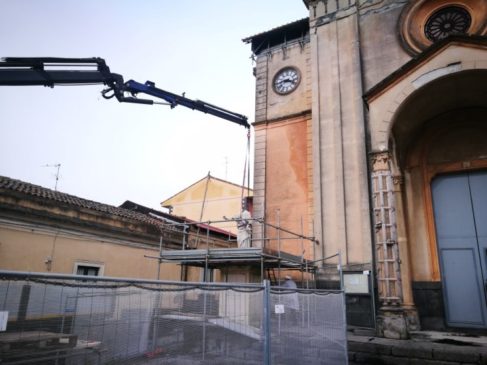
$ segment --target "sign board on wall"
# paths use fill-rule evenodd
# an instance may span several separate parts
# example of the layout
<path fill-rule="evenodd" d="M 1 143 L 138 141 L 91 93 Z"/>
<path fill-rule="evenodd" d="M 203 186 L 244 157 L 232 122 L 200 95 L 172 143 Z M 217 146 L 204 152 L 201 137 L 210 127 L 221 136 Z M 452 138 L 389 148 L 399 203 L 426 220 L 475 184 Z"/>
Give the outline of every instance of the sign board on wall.
<path fill-rule="evenodd" d="M 370 294 L 369 285 L 369 271 L 364 271 L 362 272 L 355 272 L 343 273 L 343 278 L 345 293 L 350 294 Z"/>

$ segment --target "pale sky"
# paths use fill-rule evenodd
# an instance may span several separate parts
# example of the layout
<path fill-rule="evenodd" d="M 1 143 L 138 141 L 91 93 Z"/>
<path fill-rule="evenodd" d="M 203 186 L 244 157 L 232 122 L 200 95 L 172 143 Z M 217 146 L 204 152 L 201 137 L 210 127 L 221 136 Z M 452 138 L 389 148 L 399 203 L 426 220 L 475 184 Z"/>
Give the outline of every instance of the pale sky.
<path fill-rule="evenodd" d="M 179 106 L 172 110 L 165 106 L 122 104 L 114 99 L 106 100 L 99 95 L 104 86 L 21 87 L 0 87 L 0 174 L 53 189 L 55 184 L 55 168 L 46 166 L 61 163 L 58 191 L 117 206 L 129 200 L 160 210 L 160 202 L 200 179 L 210 171 L 211 175 L 242 184 L 246 143 L 246 129 L 236 124 Z M 105 59 L 111 71 L 143 83 L 148 80 L 155 82 L 157 87 L 178 94 L 185 92 L 187 98 L 203 100 L 254 119 L 255 80 L 253 76 L 250 45 L 242 43 L 241 39 L 305 17 L 308 11 L 301 0 L 179 0 L 175 1 L 163 0 L 0 0 L 0 57 L 100 57 Z"/>

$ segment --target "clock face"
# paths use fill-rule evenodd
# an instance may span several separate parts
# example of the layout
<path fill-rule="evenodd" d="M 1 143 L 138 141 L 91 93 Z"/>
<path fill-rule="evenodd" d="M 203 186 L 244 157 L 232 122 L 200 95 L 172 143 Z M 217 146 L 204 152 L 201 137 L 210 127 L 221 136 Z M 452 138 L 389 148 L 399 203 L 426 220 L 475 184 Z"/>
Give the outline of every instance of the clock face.
<path fill-rule="evenodd" d="M 287 67 L 280 70 L 275 76 L 273 82 L 273 88 L 277 93 L 282 95 L 290 93 L 295 90 L 298 85 L 300 81 L 300 73 L 296 68 L 292 67 Z"/>

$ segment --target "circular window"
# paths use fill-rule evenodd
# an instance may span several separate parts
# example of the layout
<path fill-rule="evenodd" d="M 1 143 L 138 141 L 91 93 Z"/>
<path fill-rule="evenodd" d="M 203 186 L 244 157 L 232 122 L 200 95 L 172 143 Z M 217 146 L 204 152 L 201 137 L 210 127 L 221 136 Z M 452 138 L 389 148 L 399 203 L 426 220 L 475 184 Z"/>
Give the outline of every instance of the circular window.
<path fill-rule="evenodd" d="M 435 43 L 453 34 L 463 35 L 461 34 L 483 36 L 487 35 L 487 20 L 485 14 L 487 14 L 487 0 L 410 0 L 403 8 L 398 24 L 402 43 L 406 51 L 412 55 L 417 55 Z"/>
<path fill-rule="evenodd" d="M 426 37 L 433 42 L 443 39 L 452 34 L 459 34 L 466 33 L 470 27 L 471 23 L 471 17 L 468 11 L 463 8 L 456 6 L 451 6 L 439 10 L 432 14 L 427 21 L 424 29 Z"/>

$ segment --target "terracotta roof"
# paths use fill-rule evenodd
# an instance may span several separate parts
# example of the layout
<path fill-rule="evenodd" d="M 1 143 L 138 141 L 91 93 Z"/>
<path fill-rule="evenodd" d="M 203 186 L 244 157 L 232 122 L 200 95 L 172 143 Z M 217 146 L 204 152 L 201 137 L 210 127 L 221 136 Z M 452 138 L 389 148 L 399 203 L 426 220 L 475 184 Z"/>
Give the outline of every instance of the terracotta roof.
<path fill-rule="evenodd" d="M 46 200 L 77 208 L 82 208 L 92 210 L 101 213 L 117 216 L 121 218 L 128 219 L 159 227 L 163 226 L 160 220 L 151 217 L 147 215 L 130 210 L 109 205 L 85 199 L 72 195 L 53 190 L 29 183 L 7 177 L 0 176 L 0 194 L 4 194 L 5 191 L 9 191 L 26 195 L 42 200 Z"/>
<path fill-rule="evenodd" d="M 251 43 L 252 52 L 256 54 L 266 50 L 268 47 L 272 47 L 277 45 L 284 44 L 285 42 L 300 38 L 309 33 L 309 18 L 304 18 L 272 29 L 264 32 L 259 33 L 241 40 L 246 43 Z"/>
<path fill-rule="evenodd" d="M 207 229 L 211 232 L 218 233 L 232 238 L 236 238 L 235 234 L 229 231 L 213 226 L 209 225 L 205 223 L 199 223 L 183 216 L 179 216 L 155 210 L 127 200 L 120 206 L 135 211 L 139 211 L 148 214 L 152 213 L 164 219 L 164 218 L 176 221 L 180 223 L 186 223 L 191 224 L 202 229 L 207 230 Z"/>

